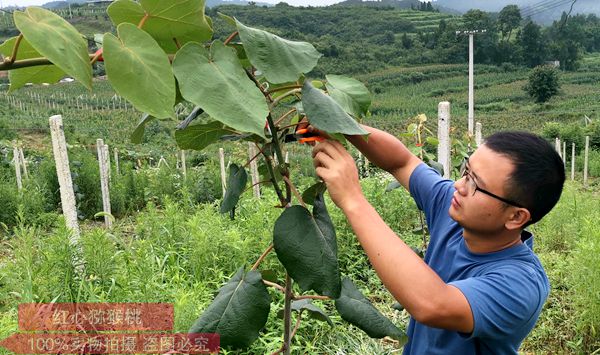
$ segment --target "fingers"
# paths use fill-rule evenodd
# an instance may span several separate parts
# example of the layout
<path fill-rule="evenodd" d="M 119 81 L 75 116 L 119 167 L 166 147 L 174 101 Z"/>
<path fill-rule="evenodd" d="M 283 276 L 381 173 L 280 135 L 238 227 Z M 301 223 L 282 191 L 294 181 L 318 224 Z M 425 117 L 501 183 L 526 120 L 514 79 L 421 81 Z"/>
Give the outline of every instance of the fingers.
<path fill-rule="evenodd" d="M 314 156 L 313 160 L 313 164 L 315 168 L 320 167 L 330 168 L 334 165 L 334 160 L 326 153 L 322 151 L 320 151 Z"/>

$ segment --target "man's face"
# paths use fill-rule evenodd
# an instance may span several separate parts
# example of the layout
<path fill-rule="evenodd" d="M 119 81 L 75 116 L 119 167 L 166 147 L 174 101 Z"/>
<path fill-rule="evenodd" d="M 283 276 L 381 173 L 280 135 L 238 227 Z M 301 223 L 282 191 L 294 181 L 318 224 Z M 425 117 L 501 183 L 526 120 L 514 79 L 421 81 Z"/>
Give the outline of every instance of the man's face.
<path fill-rule="evenodd" d="M 509 158 L 499 154 L 482 145 L 470 157 L 467 164 L 468 175 L 463 177 L 455 182 L 455 192 L 449 210 L 450 217 L 460 224 L 464 229 L 483 234 L 492 234 L 502 231 L 505 223 L 510 214 L 510 209 L 501 201 L 476 189 L 475 186 L 493 194 L 505 198 L 507 195 L 505 187 L 514 167 Z"/>

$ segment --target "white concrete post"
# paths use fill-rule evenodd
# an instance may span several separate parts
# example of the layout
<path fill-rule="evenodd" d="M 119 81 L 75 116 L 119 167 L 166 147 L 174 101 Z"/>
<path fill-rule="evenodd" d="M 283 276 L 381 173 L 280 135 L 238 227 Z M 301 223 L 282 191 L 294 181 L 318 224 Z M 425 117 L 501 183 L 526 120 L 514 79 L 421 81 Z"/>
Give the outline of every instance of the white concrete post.
<path fill-rule="evenodd" d="M 114 158 L 116 171 L 117 176 L 120 175 L 119 157 L 118 148 L 115 147 L 113 151 Z"/>
<path fill-rule="evenodd" d="M 557 136 L 555 139 L 555 149 L 561 157 L 562 159 L 561 145 L 560 140 Z"/>
<path fill-rule="evenodd" d="M 566 151 L 566 140 L 565 142 L 564 140 L 562 149 L 563 155 L 562 153 L 563 162 L 566 168 L 566 158 L 567 160 Z"/>
<path fill-rule="evenodd" d="M 585 144 L 584 163 L 584 172 L 583 183 L 586 188 L 588 185 L 588 168 L 589 148 L 589 136 L 586 136 Z"/>
<path fill-rule="evenodd" d="M 104 152 L 104 157 L 106 161 L 106 166 L 108 178 L 109 184 L 111 180 L 111 170 L 110 157 L 110 153 L 108 145 L 104 144 L 103 148 Z"/>
<path fill-rule="evenodd" d="M 19 149 L 19 153 L 21 164 L 22 170 L 23 168 L 24 177 L 26 178 L 30 177 L 28 175 L 27 164 L 24 155 L 23 149 L 21 146 Z"/>
<path fill-rule="evenodd" d="M 72 231 L 71 244 L 78 244 L 80 233 L 78 224 L 75 200 L 66 144 L 66 143 L 61 115 L 56 115 L 49 118 L 50 129 L 51 133 L 54 157 L 56 165 L 57 175 L 60 187 L 61 204 L 67 227 Z"/>
<path fill-rule="evenodd" d="M 13 142 L 13 159 L 15 170 L 17 185 L 19 191 L 23 189 L 20 162 L 20 157 L 19 150 L 17 146 L 16 142 Z"/>
<path fill-rule="evenodd" d="M 181 150 L 181 166 L 184 178 L 186 178 L 187 174 L 186 159 L 186 157 L 185 150 Z"/>
<path fill-rule="evenodd" d="M 476 146 L 480 146 L 482 143 L 482 124 L 479 122 L 477 122 L 475 127 L 475 140 Z"/>
<path fill-rule="evenodd" d="M 108 150 L 102 139 L 97 139 L 97 145 L 96 143 L 98 160 L 99 164 L 100 178 L 102 197 L 103 211 L 105 213 L 104 218 L 106 228 L 109 229 L 112 227 L 112 222 L 110 218 L 111 211 L 110 198 L 109 184 L 108 161 Z"/>
<path fill-rule="evenodd" d="M 450 102 L 440 102 L 438 106 L 438 142 L 439 140 L 438 149 L 438 162 L 442 164 L 444 168 L 444 178 L 450 178 L 451 161 L 450 156 L 450 139 L 449 135 L 450 125 Z"/>
<path fill-rule="evenodd" d="M 473 33 L 469 33 L 469 58 L 468 81 L 468 132 L 470 137 L 474 136 L 473 135 L 474 123 L 474 52 L 474 37 Z"/>
<path fill-rule="evenodd" d="M 574 181 L 575 177 L 575 143 L 572 143 L 572 148 L 571 165 L 571 181 Z"/>
<path fill-rule="evenodd" d="M 286 152 L 285 157 L 285 163 L 288 164 L 289 164 L 289 152 Z"/>
<path fill-rule="evenodd" d="M 227 188 L 226 183 L 227 177 L 225 169 L 225 163 L 224 152 L 223 148 L 219 148 L 219 159 L 220 161 L 221 179 L 223 196 L 225 196 L 226 188 Z"/>
<path fill-rule="evenodd" d="M 258 167 L 257 162 L 254 158 L 257 153 L 255 146 L 252 142 L 248 142 L 248 149 L 249 159 L 253 159 L 250 163 L 251 180 L 252 182 L 254 195 L 257 199 L 261 197 L 260 190 L 259 181 Z"/>

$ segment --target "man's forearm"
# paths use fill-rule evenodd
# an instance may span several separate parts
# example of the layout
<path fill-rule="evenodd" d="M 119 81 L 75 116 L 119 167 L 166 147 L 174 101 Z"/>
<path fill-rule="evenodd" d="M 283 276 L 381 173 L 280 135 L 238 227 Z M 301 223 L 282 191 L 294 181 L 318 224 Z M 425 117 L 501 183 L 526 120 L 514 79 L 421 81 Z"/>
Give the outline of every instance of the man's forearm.
<path fill-rule="evenodd" d="M 367 140 L 360 136 L 346 136 L 347 139 L 371 162 L 382 169 L 391 172 L 404 166 L 413 156 L 411 152 L 394 136 L 386 132 L 364 125 L 360 125 L 370 133 Z"/>

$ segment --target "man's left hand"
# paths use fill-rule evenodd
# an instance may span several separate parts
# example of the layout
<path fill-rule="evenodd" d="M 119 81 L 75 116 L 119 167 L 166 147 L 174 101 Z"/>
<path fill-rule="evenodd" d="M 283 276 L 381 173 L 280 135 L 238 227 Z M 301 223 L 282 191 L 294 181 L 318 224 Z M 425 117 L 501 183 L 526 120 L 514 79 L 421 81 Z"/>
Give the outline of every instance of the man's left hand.
<path fill-rule="evenodd" d="M 359 181 L 358 172 L 354 159 L 347 151 L 342 144 L 334 140 L 326 140 L 315 145 L 312 152 L 313 159 L 313 163 L 316 169 L 316 173 L 324 182 L 332 200 L 337 206 L 343 210 L 349 208 L 363 197 Z"/>

